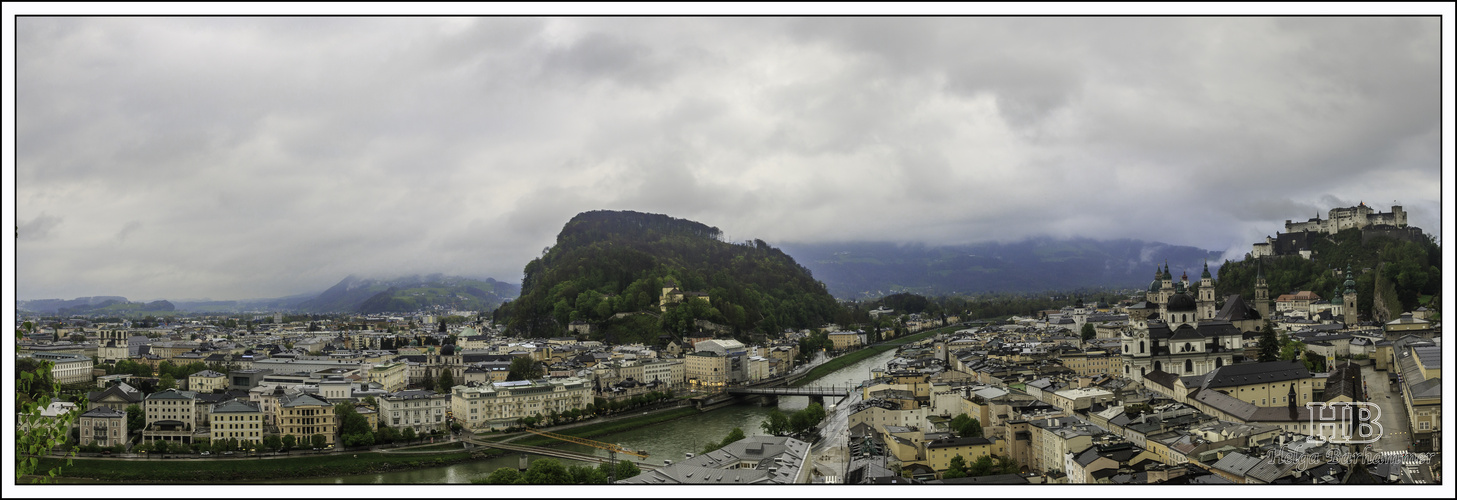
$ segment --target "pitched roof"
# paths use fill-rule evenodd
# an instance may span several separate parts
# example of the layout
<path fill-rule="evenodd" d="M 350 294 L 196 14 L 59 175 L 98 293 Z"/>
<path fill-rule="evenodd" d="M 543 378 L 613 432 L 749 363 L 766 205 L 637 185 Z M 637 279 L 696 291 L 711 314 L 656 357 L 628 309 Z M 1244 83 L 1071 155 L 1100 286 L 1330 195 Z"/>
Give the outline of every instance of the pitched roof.
<path fill-rule="evenodd" d="M 258 406 L 251 402 L 238 400 L 235 399 L 220 403 L 213 407 L 212 413 L 257 413 L 261 411 Z"/>
<path fill-rule="evenodd" d="M 1200 385 L 1203 389 L 1207 389 L 1311 378 L 1311 373 L 1302 363 L 1292 360 L 1251 363 L 1243 363 L 1217 368 L 1204 376 L 1204 382 Z"/>
<path fill-rule="evenodd" d="M 126 413 L 104 406 L 98 406 L 87 411 L 80 416 L 82 417 L 105 418 L 122 418 L 126 417 Z"/>

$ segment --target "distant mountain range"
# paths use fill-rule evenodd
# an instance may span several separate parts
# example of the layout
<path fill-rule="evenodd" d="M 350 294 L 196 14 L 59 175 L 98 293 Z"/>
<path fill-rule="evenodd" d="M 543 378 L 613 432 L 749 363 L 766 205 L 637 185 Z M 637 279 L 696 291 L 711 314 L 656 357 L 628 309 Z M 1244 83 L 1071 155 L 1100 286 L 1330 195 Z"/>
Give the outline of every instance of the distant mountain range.
<path fill-rule="evenodd" d="M 449 309 L 484 311 L 493 310 L 503 302 L 514 298 L 520 294 L 520 286 L 487 278 L 483 280 L 438 274 L 410 276 L 391 280 L 363 279 L 351 275 L 312 299 L 299 302 L 297 309 L 308 312 L 355 312 L 368 314 L 388 312 L 410 312 L 437 306 Z"/>
<path fill-rule="evenodd" d="M 1089 288 L 1146 287 L 1152 279 L 1155 267 L 1168 263 L 1176 277 L 1185 270 L 1196 280 L 1206 260 L 1213 272 L 1222 262 L 1222 252 L 1129 239 L 1103 241 L 1083 238 L 1057 239 L 1043 237 L 1018 242 L 947 246 L 907 245 L 877 242 L 806 244 L 785 243 L 779 246 L 824 283 L 831 294 L 842 299 L 874 298 L 898 292 L 910 292 L 930 296 L 960 293 L 998 292 L 1024 292 Z"/>
<path fill-rule="evenodd" d="M 122 315 L 132 312 L 166 312 L 175 310 L 175 306 L 166 300 L 162 300 L 145 303 L 141 302 L 131 302 L 127 298 L 119 296 L 97 296 L 93 297 L 82 297 L 70 300 L 60 299 L 46 299 L 18 302 L 17 310 L 46 314 L 70 315 L 75 314 L 115 314 Z"/>
<path fill-rule="evenodd" d="M 290 311 L 320 313 L 362 313 L 411 312 L 437 306 L 447 309 L 482 311 L 491 311 L 505 301 L 513 299 L 520 294 L 520 286 L 488 278 L 482 279 L 433 274 L 402 277 L 388 280 L 348 277 L 321 293 L 309 293 L 277 298 L 215 301 L 157 301 L 143 304 L 130 302 L 124 297 L 116 296 L 83 297 L 74 299 L 42 299 L 17 302 L 17 310 L 37 314 L 115 314 L 119 316 L 140 315 L 150 312 L 171 311 L 186 313 L 227 313 L 273 311 Z"/>

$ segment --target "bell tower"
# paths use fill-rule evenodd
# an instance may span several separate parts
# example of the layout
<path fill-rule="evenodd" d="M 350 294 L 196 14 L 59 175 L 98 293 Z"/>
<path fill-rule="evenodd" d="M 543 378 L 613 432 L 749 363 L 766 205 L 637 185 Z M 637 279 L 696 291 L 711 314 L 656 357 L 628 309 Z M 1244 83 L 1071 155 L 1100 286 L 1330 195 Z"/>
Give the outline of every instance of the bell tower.
<path fill-rule="evenodd" d="M 1200 280 L 1197 301 L 1198 319 L 1201 321 L 1212 320 L 1215 315 L 1215 290 L 1211 275 L 1206 260 Z"/>
<path fill-rule="evenodd" d="M 1357 304 L 1357 295 L 1351 269 L 1349 262 L 1348 265 L 1344 285 L 1345 289 L 1342 297 L 1344 318 L 1343 321 L 1347 329 L 1354 328 L 1357 323 L 1357 316 L 1356 312 Z"/>
<path fill-rule="evenodd" d="M 1262 270 L 1258 270 L 1255 282 L 1255 305 L 1263 320 L 1270 318 L 1270 305 L 1269 300 L 1268 285 L 1262 273 Z"/>

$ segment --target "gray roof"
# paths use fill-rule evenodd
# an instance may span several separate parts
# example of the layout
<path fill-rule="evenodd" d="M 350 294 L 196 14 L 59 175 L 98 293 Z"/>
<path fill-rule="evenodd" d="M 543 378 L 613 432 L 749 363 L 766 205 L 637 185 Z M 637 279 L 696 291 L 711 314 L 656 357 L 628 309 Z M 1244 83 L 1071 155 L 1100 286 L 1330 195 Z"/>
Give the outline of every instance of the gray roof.
<path fill-rule="evenodd" d="M 199 372 L 191 374 L 190 377 L 206 377 L 210 378 L 225 377 L 225 375 L 221 373 L 215 371 L 209 370 L 204 370 Z"/>
<path fill-rule="evenodd" d="M 258 406 L 251 402 L 234 399 L 220 403 L 213 407 L 212 413 L 256 413 L 261 411 Z"/>
<path fill-rule="evenodd" d="M 180 391 L 176 389 L 168 389 L 166 390 L 154 393 L 146 397 L 147 400 L 180 399 L 192 400 L 196 398 L 196 393 L 192 391 Z"/>
<path fill-rule="evenodd" d="M 1239 452 L 1233 452 L 1226 455 L 1211 466 L 1214 468 L 1231 473 L 1237 476 L 1244 476 L 1252 469 L 1259 465 L 1262 460 L 1257 457 L 1249 456 Z"/>
<path fill-rule="evenodd" d="M 316 395 L 304 393 L 291 397 L 285 396 L 281 407 L 312 406 L 328 406 L 331 404 Z"/>
<path fill-rule="evenodd" d="M 809 444 L 792 438 L 767 436 L 751 436 L 730 444 L 720 449 L 619 481 L 621 484 L 790 484 L 795 481 L 805 463 L 809 450 Z M 758 462 L 754 469 L 740 469 L 736 466 L 745 461 Z"/>
<path fill-rule="evenodd" d="M 125 418 L 127 413 L 103 406 L 98 406 L 87 411 L 80 416 L 82 417 L 105 418 Z"/>
<path fill-rule="evenodd" d="M 1230 321 L 1240 321 L 1252 319 L 1259 319 L 1259 312 L 1246 304 L 1240 295 L 1234 294 L 1227 296 L 1225 305 L 1215 316 L 1215 320 Z"/>
<path fill-rule="evenodd" d="M 1302 379 L 1311 377 L 1310 371 L 1301 363 L 1293 361 L 1277 361 L 1257 363 L 1242 363 L 1220 367 L 1206 374 L 1201 387 L 1206 389 Z"/>
<path fill-rule="evenodd" d="M 1427 367 L 1440 368 L 1442 360 L 1441 348 L 1434 346 L 1429 346 L 1425 347 L 1413 347 L 1412 352 L 1418 357 L 1421 364 Z"/>

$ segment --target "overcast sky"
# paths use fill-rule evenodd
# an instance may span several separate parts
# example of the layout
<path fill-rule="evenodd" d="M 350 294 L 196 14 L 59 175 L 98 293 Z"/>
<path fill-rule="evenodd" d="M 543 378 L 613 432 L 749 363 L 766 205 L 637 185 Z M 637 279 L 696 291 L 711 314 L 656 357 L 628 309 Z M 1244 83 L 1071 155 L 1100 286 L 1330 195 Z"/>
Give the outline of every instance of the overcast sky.
<path fill-rule="evenodd" d="M 514 282 L 573 214 L 598 208 L 662 213 L 717 226 L 732 240 L 761 238 L 772 244 L 855 240 L 957 244 L 1045 235 L 1143 239 L 1243 254 L 1253 242 L 1298 220 L 1363 201 L 1383 212 L 1399 201 L 1414 226 L 1441 233 L 1441 35 L 1439 18 L 23 18 L 16 21 L 16 286 L 20 300 L 120 294 L 133 300 L 272 297 L 325 289 L 347 275 L 467 274 Z"/>

